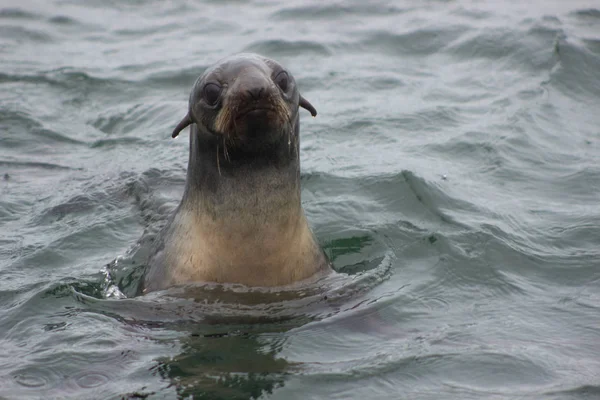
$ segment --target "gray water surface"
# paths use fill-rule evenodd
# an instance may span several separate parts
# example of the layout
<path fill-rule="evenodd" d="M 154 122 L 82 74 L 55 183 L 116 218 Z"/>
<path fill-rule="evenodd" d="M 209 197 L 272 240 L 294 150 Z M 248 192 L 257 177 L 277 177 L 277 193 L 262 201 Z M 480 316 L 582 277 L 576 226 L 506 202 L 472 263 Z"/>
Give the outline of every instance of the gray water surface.
<path fill-rule="evenodd" d="M 0 7 L 0 399 L 57 398 L 90 399 L 148 398 L 243 399 L 600 399 L 600 7 L 597 1 L 315 1 L 3 0 Z M 208 284 L 132 298 L 152 239 L 182 196 L 188 152 L 187 134 L 173 141 L 169 133 L 186 112 L 189 89 L 204 69 L 226 55 L 253 51 L 282 62 L 295 76 L 301 93 L 319 110 L 317 119 L 301 112 L 303 204 L 312 227 L 339 274 L 285 290 L 264 290 Z"/>

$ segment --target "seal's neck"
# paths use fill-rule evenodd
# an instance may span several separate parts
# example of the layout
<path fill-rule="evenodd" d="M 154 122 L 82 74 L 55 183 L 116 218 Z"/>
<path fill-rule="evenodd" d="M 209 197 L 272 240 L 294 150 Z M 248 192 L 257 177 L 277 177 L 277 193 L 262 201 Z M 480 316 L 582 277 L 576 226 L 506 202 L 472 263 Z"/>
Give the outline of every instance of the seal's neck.
<path fill-rule="evenodd" d="M 281 139 L 259 152 L 247 153 L 232 147 L 226 147 L 222 137 L 198 129 L 194 124 L 191 129 L 190 142 L 190 152 L 185 192 L 182 201 L 182 207 L 190 207 L 201 213 L 206 213 L 215 219 L 226 220 L 232 216 L 238 220 L 244 216 L 252 215 L 256 221 L 278 218 L 280 214 L 291 216 L 302 214 L 300 195 L 300 168 L 298 130 L 299 124 L 297 118 L 293 129 L 289 134 L 282 134 Z"/>
<path fill-rule="evenodd" d="M 194 126 L 191 133 L 189 166 L 185 191 L 180 207 L 173 217 L 171 240 L 167 241 L 166 259 L 170 267 L 170 284 L 200 281 L 239 283 L 251 286 L 276 286 L 289 284 L 310 277 L 326 265 L 326 260 L 309 227 L 301 206 L 297 123 L 288 147 L 287 137 L 263 154 L 245 154 L 231 150 L 227 159 L 218 136 L 201 132 Z"/>

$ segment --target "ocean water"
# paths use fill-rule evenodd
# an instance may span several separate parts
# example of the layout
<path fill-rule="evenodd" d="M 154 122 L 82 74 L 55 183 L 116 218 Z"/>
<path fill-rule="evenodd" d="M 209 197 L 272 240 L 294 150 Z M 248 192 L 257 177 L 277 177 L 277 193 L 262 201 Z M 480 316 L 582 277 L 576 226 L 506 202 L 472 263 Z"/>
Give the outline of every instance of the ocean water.
<path fill-rule="evenodd" d="M 600 4 L 596 1 L 316 1 L 2 0 L 0 8 L 0 398 L 13 399 L 251 399 L 600 399 Z M 251 290 L 237 286 L 200 285 L 192 292 L 176 289 L 133 298 L 151 241 L 182 196 L 188 152 L 187 134 L 173 141 L 169 133 L 186 112 L 189 89 L 203 70 L 224 56 L 239 52 L 256 52 L 285 64 L 296 78 L 301 92 L 319 111 L 317 119 L 301 112 L 302 201 L 311 226 L 339 274 L 286 290 Z"/>

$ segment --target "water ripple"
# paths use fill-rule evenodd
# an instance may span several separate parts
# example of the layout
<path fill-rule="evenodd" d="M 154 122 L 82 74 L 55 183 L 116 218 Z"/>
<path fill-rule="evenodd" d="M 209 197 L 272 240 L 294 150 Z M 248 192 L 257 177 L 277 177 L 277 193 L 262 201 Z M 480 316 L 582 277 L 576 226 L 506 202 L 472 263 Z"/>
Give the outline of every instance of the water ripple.
<path fill-rule="evenodd" d="M 377 16 L 381 15 L 385 16 L 401 14 L 407 10 L 386 3 L 373 6 L 373 4 L 365 5 L 358 3 L 351 6 L 342 4 L 330 5 L 325 4 L 313 5 L 307 5 L 292 7 L 285 7 L 270 15 L 272 19 L 295 20 L 299 19 L 306 20 L 325 20 L 329 21 L 349 17 L 359 17 L 363 18 L 369 16 Z"/>
<path fill-rule="evenodd" d="M 12 42 L 16 44 L 39 43 L 48 44 L 54 42 L 55 40 L 51 35 L 42 31 L 27 28 L 20 26 L 10 26 L 2 25 L 0 28 L 0 34 L 4 40 L 2 41 Z"/>
<path fill-rule="evenodd" d="M 38 143 L 54 143 L 83 144 L 83 143 L 66 135 L 44 127 L 42 123 L 38 122 L 32 115 L 19 111 L 4 110 L 0 112 L 0 126 L 5 132 L 10 134 L 0 138 L 0 142 L 5 146 L 14 147 L 22 147 L 34 145 L 38 145 Z M 30 140 L 28 136 L 34 136 Z"/>
<path fill-rule="evenodd" d="M 328 56 L 332 54 L 330 50 L 324 45 L 317 42 L 307 41 L 265 40 L 264 40 L 263 41 L 255 42 L 244 48 L 243 52 L 253 52 L 267 55 L 271 57 L 294 56 L 305 53 L 311 53 L 322 56 Z"/>
<path fill-rule="evenodd" d="M 10 161 L 0 160 L 0 166 L 17 169 L 21 170 L 30 168 L 35 169 L 63 170 L 82 170 L 79 168 L 73 168 L 68 166 L 64 166 L 56 164 L 47 163 L 39 162 L 17 161 Z"/>
<path fill-rule="evenodd" d="M 355 45 L 358 50 L 362 50 L 369 49 L 369 51 L 376 49 L 386 54 L 394 54 L 402 57 L 411 56 L 427 55 L 441 51 L 450 43 L 463 35 L 466 29 L 462 26 L 456 26 L 443 29 L 419 29 L 404 33 L 398 34 L 387 31 L 375 31 L 364 34 L 364 38 Z"/>
<path fill-rule="evenodd" d="M 39 19 L 39 15 L 17 8 L 2 8 L 0 11 L 0 18 L 33 20 Z"/>

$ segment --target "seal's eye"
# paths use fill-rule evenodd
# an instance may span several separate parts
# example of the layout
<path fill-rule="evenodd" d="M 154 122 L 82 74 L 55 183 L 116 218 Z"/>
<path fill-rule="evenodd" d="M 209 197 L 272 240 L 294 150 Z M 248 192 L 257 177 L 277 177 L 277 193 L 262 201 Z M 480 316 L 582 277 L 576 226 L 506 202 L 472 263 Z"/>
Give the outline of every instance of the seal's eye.
<path fill-rule="evenodd" d="M 212 83 L 208 83 L 204 88 L 204 95 L 206 102 L 210 105 L 214 105 L 218 102 L 219 96 L 221 92 L 221 87 L 216 84 Z"/>
<path fill-rule="evenodd" d="M 287 72 L 283 71 L 281 71 L 276 77 L 274 81 L 280 87 L 283 92 L 287 92 L 289 82 L 289 78 Z"/>

